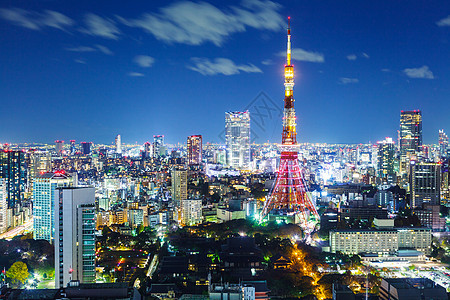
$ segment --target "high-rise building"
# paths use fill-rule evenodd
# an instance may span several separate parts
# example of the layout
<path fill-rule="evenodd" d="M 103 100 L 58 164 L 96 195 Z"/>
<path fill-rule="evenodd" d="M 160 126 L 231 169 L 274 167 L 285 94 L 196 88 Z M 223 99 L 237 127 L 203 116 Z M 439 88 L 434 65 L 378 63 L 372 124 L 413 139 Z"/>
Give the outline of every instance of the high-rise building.
<path fill-rule="evenodd" d="M 165 155 L 164 139 L 164 135 L 154 135 L 153 148 L 153 157 L 157 157 Z"/>
<path fill-rule="evenodd" d="M 57 154 L 62 155 L 64 150 L 64 141 L 62 140 L 56 140 L 55 143 L 55 150 Z"/>
<path fill-rule="evenodd" d="M 227 157 L 227 165 L 236 169 L 244 169 L 249 167 L 250 161 L 250 114 L 248 110 L 244 112 L 226 112 L 225 117 Z"/>
<path fill-rule="evenodd" d="M 410 180 L 409 184 L 411 199 L 411 208 L 422 207 L 423 203 L 428 203 L 432 205 L 440 205 L 441 175 L 441 164 L 437 163 L 418 163 L 411 160 L 410 169 Z"/>
<path fill-rule="evenodd" d="M 200 135 L 192 135 L 194 136 L 189 136 L 187 139 L 188 162 L 189 165 L 197 165 L 201 164 L 202 160 L 202 136 Z"/>
<path fill-rule="evenodd" d="M 7 212 L 8 207 L 7 206 L 7 184 L 6 179 L 2 178 L 0 178 L 0 234 L 6 231 L 8 227 Z"/>
<path fill-rule="evenodd" d="M 54 217 L 55 213 L 54 208 L 55 198 L 54 191 L 59 187 L 66 187 L 74 185 L 74 179 L 63 171 L 59 171 L 55 172 L 50 172 L 42 174 L 35 178 L 34 182 L 33 197 L 33 210 L 34 224 L 33 239 L 43 239 L 53 243 L 55 229 L 54 222 Z"/>
<path fill-rule="evenodd" d="M 74 140 L 70 140 L 70 155 L 74 155 L 76 152 L 76 141 Z"/>
<path fill-rule="evenodd" d="M 51 153 L 49 152 L 33 151 L 35 152 L 30 153 L 30 163 L 29 168 L 30 172 L 29 177 L 32 179 L 37 177 L 41 174 L 51 171 L 52 167 Z"/>
<path fill-rule="evenodd" d="M 56 201 L 54 202 L 55 242 L 55 284 L 56 288 L 65 287 L 72 280 L 77 280 L 81 283 L 95 283 L 95 188 L 82 187 L 84 188 L 59 188 L 54 191 Z"/>
<path fill-rule="evenodd" d="M 110 210 L 110 199 L 107 197 L 100 197 L 98 201 L 99 211 L 101 210 L 108 211 Z"/>
<path fill-rule="evenodd" d="M 91 144 L 93 143 L 89 142 L 81 142 L 82 152 L 83 155 L 89 155 L 91 151 Z"/>
<path fill-rule="evenodd" d="M 16 204 L 20 203 L 26 184 L 26 174 L 25 153 L 22 151 L 18 151 L 7 150 L 0 152 L 0 178 L 4 178 L 6 180 L 7 190 L 7 198 L 8 208 L 15 208 Z"/>
<path fill-rule="evenodd" d="M 394 183 L 395 173 L 394 168 L 395 160 L 394 162 L 395 150 L 395 144 L 391 138 L 386 138 L 385 140 L 378 142 L 378 156 L 377 154 L 378 162 L 378 176 L 385 179 L 389 183 Z"/>
<path fill-rule="evenodd" d="M 181 209 L 182 213 L 181 221 L 182 225 L 187 226 L 194 226 L 201 223 L 202 221 L 202 200 L 200 199 L 185 199 L 187 200 L 182 200 L 182 206 L 181 204 L 182 210 Z"/>
<path fill-rule="evenodd" d="M 401 111 L 400 120 L 399 142 L 400 148 L 400 172 L 405 173 L 407 170 L 408 165 L 410 160 L 417 152 L 421 151 L 422 143 L 422 115 L 420 110 L 415 110 L 413 111 Z"/>
<path fill-rule="evenodd" d="M 449 147 L 449 139 L 445 132 L 443 130 L 439 130 L 439 153 L 441 157 L 448 157 Z"/>
<path fill-rule="evenodd" d="M 122 154 L 121 141 L 121 136 L 120 134 L 116 136 L 115 140 L 116 154 Z"/>
<path fill-rule="evenodd" d="M 181 201 L 187 199 L 187 170 L 172 170 L 171 174 L 172 194 L 172 198 L 175 202 L 177 206 L 181 206 Z"/>
<path fill-rule="evenodd" d="M 142 158 L 145 159 L 149 158 L 153 156 L 152 152 L 153 150 L 153 145 L 151 143 L 147 142 L 144 144 L 144 148 L 142 152 Z"/>

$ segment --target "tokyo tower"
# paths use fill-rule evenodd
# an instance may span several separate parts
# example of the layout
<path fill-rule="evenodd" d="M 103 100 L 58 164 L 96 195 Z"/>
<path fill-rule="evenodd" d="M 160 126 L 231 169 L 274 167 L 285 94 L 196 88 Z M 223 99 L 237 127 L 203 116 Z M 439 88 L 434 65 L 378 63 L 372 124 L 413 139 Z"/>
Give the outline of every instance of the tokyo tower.
<path fill-rule="evenodd" d="M 298 160 L 298 152 L 296 149 L 297 142 L 296 137 L 296 118 L 294 106 L 293 90 L 294 82 L 294 67 L 291 63 L 291 45 L 290 22 L 290 17 L 288 17 L 287 42 L 287 63 L 285 66 L 285 89 L 284 108 L 281 153 L 280 163 L 274 187 L 264 205 L 261 215 L 262 220 L 270 214 L 291 215 L 298 215 L 297 218 L 299 224 L 305 231 L 310 232 L 314 229 L 315 223 L 312 221 L 311 214 L 317 221 L 319 218 L 317 211 L 307 191 L 304 178 Z"/>

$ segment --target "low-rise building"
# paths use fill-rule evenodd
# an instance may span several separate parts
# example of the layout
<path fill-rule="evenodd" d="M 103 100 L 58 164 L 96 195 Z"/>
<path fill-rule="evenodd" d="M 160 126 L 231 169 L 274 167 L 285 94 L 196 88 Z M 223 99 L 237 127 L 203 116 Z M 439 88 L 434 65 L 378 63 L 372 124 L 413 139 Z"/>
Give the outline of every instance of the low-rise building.
<path fill-rule="evenodd" d="M 388 223 L 381 221 L 376 221 L 373 223 L 378 224 L 378 228 L 362 229 L 356 229 L 334 230 L 330 231 L 330 252 L 334 253 L 339 252 L 346 254 L 376 253 L 379 255 L 391 255 L 400 249 L 414 249 L 428 255 L 431 251 L 432 232 L 430 228 L 420 227 L 395 228 L 387 226 Z"/>

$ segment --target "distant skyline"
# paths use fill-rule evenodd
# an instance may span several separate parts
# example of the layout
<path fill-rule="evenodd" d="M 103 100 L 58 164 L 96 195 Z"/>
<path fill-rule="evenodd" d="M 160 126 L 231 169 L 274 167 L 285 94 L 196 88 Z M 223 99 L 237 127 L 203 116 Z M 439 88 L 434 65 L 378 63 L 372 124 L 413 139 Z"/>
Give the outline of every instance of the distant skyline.
<path fill-rule="evenodd" d="M 121 134 L 123 143 L 142 143 L 153 140 L 153 135 L 162 134 L 168 144 L 185 143 L 188 135 L 201 134 L 204 142 L 222 142 L 226 111 L 250 110 L 255 143 L 267 141 L 277 143 L 281 142 L 281 116 L 284 94 L 283 79 L 287 16 L 291 16 L 293 54 L 295 73 L 294 97 L 298 120 L 298 142 L 355 143 L 374 143 L 387 137 L 397 138 L 401 110 L 421 109 L 423 117 L 423 140 L 425 144 L 437 144 L 439 128 L 450 134 L 450 1 L 334 1 L 268 1 L 264 0 L 224 1 L 85 1 L 3 1 L 0 5 L 0 58 L 2 69 L 0 76 L 0 97 L 2 104 L 0 115 L 0 143 L 51 142 L 57 139 L 112 144 L 117 134 Z"/>

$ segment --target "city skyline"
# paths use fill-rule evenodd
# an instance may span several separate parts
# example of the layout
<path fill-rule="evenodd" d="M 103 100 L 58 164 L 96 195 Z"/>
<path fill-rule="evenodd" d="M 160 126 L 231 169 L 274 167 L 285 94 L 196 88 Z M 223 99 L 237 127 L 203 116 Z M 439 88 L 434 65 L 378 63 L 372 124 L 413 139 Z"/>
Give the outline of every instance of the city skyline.
<path fill-rule="evenodd" d="M 449 63 L 450 5 L 442 1 L 402 5 L 400 1 L 377 3 L 346 2 L 297 3 L 293 1 L 200 2 L 182 1 L 139 3 L 129 5 L 113 2 L 107 6 L 102 0 L 93 7 L 86 1 L 74 3 L 49 2 L 42 3 L 19 3 L 0 7 L 3 71 L 1 76 L 0 95 L 3 100 L 1 142 L 51 142 L 56 139 L 113 143 L 117 134 L 122 135 L 124 143 L 152 141 L 152 135 L 163 134 L 168 143 L 185 142 L 187 135 L 202 134 L 205 142 L 221 142 L 225 112 L 243 110 L 262 92 L 281 109 L 283 104 L 283 48 L 288 15 L 292 17 L 293 55 L 296 72 L 295 96 L 298 120 L 298 142 L 356 143 L 375 142 L 388 136 L 396 139 L 401 110 L 421 109 L 423 116 L 423 144 L 437 143 L 439 129 L 450 130 L 450 122 L 444 113 L 450 108 L 448 103 Z M 281 123 L 279 117 L 264 120 L 264 130 L 255 142 L 280 142 Z"/>

